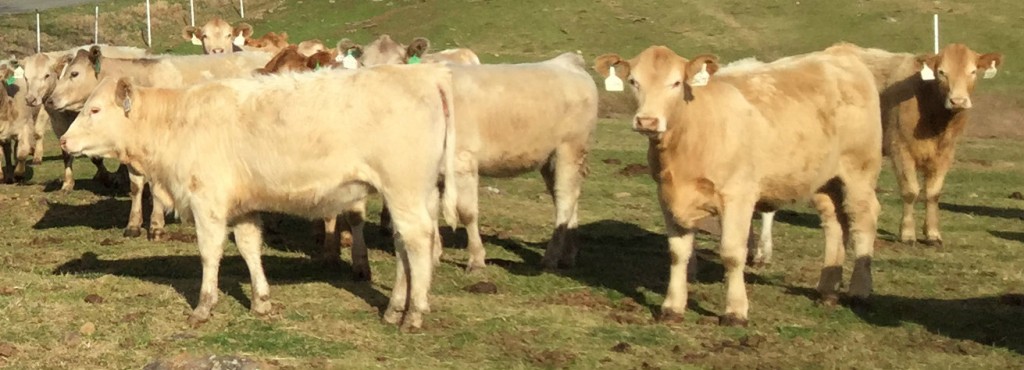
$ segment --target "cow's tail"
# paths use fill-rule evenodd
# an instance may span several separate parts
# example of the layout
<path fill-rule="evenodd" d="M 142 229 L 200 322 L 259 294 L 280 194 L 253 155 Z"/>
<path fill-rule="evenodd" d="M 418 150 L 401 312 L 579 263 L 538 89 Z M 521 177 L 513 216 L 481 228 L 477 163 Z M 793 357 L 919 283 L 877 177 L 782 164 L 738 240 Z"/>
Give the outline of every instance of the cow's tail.
<path fill-rule="evenodd" d="M 452 89 L 447 89 L 443 86 L 439 86 L 439 90 L 445 121 L 445 133 L 443 155 L 443 174 L 444 180 L 441 206 L 442 204 L 442 213 L 446 223 L 453 227 L 458 227 L 457 203 L 456 154 L 456 131 L 454 121 L 454 111 L 451 104 L 452 98 L 450 93 Z"/>

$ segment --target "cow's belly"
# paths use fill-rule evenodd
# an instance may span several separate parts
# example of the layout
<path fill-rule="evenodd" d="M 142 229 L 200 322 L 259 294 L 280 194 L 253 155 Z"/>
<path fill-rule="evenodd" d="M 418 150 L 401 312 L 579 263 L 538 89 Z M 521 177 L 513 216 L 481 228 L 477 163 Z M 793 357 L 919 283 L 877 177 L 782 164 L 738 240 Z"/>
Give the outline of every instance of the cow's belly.
<path fill-rule="evenodd" d="M 236 205 L 239 211 L 249 212 L 256 211 L 266 211 L 283 213 L 315 219 L 333 216 L 339 214 L 354 203 L 367 197 L 374 189 L 366 182 L 353 181 L 337 185 L 287 189 L 278 188 L 274 189 L 264 188 L 249 192 L 243 197 L 238 198 Z"/>

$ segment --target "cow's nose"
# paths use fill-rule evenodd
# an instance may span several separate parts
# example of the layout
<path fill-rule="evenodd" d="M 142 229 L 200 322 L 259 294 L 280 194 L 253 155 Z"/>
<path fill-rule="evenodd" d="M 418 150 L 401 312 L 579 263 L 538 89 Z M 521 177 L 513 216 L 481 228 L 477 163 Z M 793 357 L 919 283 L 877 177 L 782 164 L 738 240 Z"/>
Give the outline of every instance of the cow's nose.
<path fill-rule="evenodd" d="M 970 104 L 970 102 L 968 98 L 962 97 L 953 97 L 949 99 L 949 102 L 951 107 L 960 108 L 969 108 Z"/>
<path fill-rule="evenodd" d="M 215 48 L 211 51 L 216 54 L 219 53 L 223 53 L 225 49 L 221 48 Z"/>
<path fill-rule="evenodd" d="M 36 106 L 37 99 L 33 97 L 26 97 L 26 104 L 30 106 Z"/>
<path fill-rule="evenodd" d="M 634 124 L 634 129 L 638 131 L 657 131 L 659 127 L 659 119 L 652 117 L 636 117 Z"/>
<path fill-rule="evenodd" d="M 54 102 L 52 98 L 49 98 L 44 101 L 46 102 L 44 102 L 47 107 L 53 108 L 54 104 Z"/>

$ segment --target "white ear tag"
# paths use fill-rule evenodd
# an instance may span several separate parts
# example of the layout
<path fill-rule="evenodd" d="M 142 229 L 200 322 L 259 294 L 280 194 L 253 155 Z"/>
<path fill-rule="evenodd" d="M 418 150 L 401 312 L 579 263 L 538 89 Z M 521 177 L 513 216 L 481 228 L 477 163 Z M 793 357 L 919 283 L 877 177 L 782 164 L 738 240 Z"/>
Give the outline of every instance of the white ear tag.
<path fill-rule="evenodd" d="M 624 90 L 623 82 L 616 74 L 615 67 L 609 66 L 609 75 L 604 82 L 606 91 L 616 92 L 620 92 Z"/>
<path fill-rule="evenodd" d="M 350 50 L 341 60 L 343 69 L 358 69 L 358 62 L 352 54 Z"/>
<path fill-rule="evenodd" d="M 127 97 L 126 97 L 123 103 L 123 109 L 125 113 L 129 113 L 131 111 L 132 107 L 132 101 L 130 97 L 131 96 Z"/>
<path fill-rule="evenodd" d="M 994 61 L 993 60 L 989 68 L 984 71 L 983 78 L 986 79 L 990 79 L 995 77 L 997 73 L 996 62 Z"/>
<path fill-rule="evenodd" d="M 200 46 L 202 45 L 202 42 L 194 33 L 191 38 L 191 43 L 195 45 Z"/>
<path fill-rule="evenodd" d="M 935 78 L 934 71 L 926 64 L 924 64 L 922 70 L 921 68 L 920 75 L 922 80 L 927 81 L 934 80 Z"/>
<path fill-rule="evenodd" d="M 245 37 L 241 34 L 240 34 L 233 39 L 233 44 L 236 46 L 241 47 L 245 45 Z"/>
<path fill-rule="evenodd" d="M 707 72 L 707 63 L 703 63 L 701 70 L 692 77 L 689 85 L 692 87 L 697 87 L 706 86 L 710 78 L 710 73 Z"/>
<path fill-rule="evenodd" d="M 58 74 L 58 79 L 62 79 L 65 74 L 70 64 L 70 60 L 69 62 L 65 63 L 59 75 Z"/>
<path fill-rule="evenodd" d="M 25 77 L 25 73 L 23 68 L 19 65 L 14 71 L 13 75 L 15 79 L 21 79 Z"/>

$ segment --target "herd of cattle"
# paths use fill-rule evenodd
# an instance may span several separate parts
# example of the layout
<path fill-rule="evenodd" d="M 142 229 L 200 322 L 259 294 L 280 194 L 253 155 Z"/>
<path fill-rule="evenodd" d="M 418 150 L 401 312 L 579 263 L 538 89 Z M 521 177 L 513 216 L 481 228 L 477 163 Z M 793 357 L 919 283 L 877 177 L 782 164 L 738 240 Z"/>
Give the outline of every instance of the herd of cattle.
<path fill-rule="evenodd" d="M 281 212 L 324 221 L 324 261 L 339 262 L 341 243 L 352 243 L 352 266 L 357 279 L 370 279 L 363 233 L 367 196 L 378 192 L 387 204 L 382 219 L 393 229 L 398 269 L 384 321 L 412 328 L 422 326 L 433 271 L 441 256 L 438 212 L 453 226 L 464 225 L 468 235 L 469 271 L 486 266 L 478 219 L 478 176 L 515 176 L 538 168 L 555 205 L 555 227 L 541 264 L 548 269 L 573 267 L 577 253 L 578 202 L 598 111 L 598 89 L 580 54 L 567 52 L 547 61 L 519 64 L 482 64 L 469 48 L 430 52 L 429 41 L 420 37 L 405 46 L 385 35 L 364 46 L 345 39 L 332 48 L 315 39 L 290 46 L 286 32 L 253 39 L 252 27 L 215 18 L 202 27 L 186 27 L 182 36 L 203 47 L 204 56 L 149 55 L 145 49 L 98 45 L 32 55 L 0 64 L 6 94 L 0 94 L 0 132 L 4 155 L 3 178 L 9 182 L 23 176 L 28 158 L 41 162 L 45 127 L 51 126 L 60 140 L 65 166 L 62 190 L 74 189 L 73 156 L 89 156 L 98 169 L 96 178 L 108 183 L 118 179 L 102 165 L 102 157 L 119 160 L 129 179 L 132 206 L 124 236 L 141 236 L 143 187 L 149 184 L 154 205 L 147 236 L 162 239 L 165 208 L 195 223 L 203 270 L 200 300 L 188 321 L 195 326 L 207 320 L 218 298 L 218 270 L 227 233 L 231 231 L 251 274 L 253 314 L 270 312 L 269 287 L 261 265 L 261 211 Z M 612 53 L 598 56 L 593 67 L 613 92 L 629 85 L 639 105 L 631 127 L 648 138 L 648 159 L 665 219 L 671 262 L 668 290 L 662 309 L 663 318 L 676 318 L 686 309 L 688 264 L 692 262 L 696 221 L 712 214 L 722 219 L 721 258 L 726 270 L 727 298 L 722 324 L 745 325 L 749 314 L 743 274 L 744 264 L 770 262 L 772 212 L 782 206 L 810 199 L 820 214 L 825 236 L 825 261 L 817 288 L 826 302 L 838 301 L 846 243 L 852 244 L 856 260 L 847 295 L 856 302 L 872 292 L 871 262 L 880 206 L 875 193 L 884 152 L 892 159 L 904 201 L 900 240 L 916 242 L 913 206 L 920 194 L 917 171 L 922 171 L 926 204 L 925 242 L 939 245 L 938 198 L 953 158 L 955 142 L 965 126 L 977 78 L 992 78 L 1003 61 L 1001 53 L 980 54 L 961 44 L 950 44 L 936 54 L 893 53 L 840 42 L 826 49 L 764 63 L 750 58 L 723 65 L 711 54 L 687 59 L 662 46 L 651 47 L 629 60 Z M 753 212 L 763 212 L 762 243 L 748 249 Z"/>

